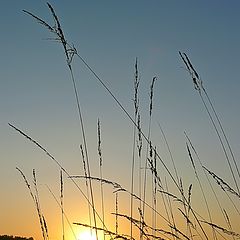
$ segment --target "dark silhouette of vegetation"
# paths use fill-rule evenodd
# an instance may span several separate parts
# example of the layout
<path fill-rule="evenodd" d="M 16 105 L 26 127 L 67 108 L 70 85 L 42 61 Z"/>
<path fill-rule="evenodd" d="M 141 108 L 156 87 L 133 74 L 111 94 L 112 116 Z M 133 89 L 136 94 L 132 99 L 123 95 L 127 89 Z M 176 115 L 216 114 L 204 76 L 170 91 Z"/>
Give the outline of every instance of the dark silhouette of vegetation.
<path fill-rule="evenodd" d="M 4 235 L 0 235 L 0 240 L 34 240 L 33 237 L 28 238 L 24 237 L 14 236 Z"/>
<path fill-rule="evenodd" d="M 167 147 L 174 171 L 169 168 L 167 162 L 161 156 L 152 138 L 152 121 L 154 85 L 157 78 L 153 77 L 150 88 L 149 113 L 147 122 L 146 133 L 143 131 L 140 110 L 140 104 L 138 92 L 139 84 L 139 74 L 137 58 L 135 63 L 134 86 L 134 114 L 130 114 L 104 82 L 78 53 L 74 45 L 69 45 L 64 35 L 58 18 L 52 6 L 47 3 L 54 21 L 53 26 L 25 9 L 24 12 L 32 17 L 52 32 L 63 47 L 74 91 L 79 119 L 79 126 L 82 132 L 82 143 L 80 147 L 83 164 L 84 175 L 71 175 L 55 157 L 42 145 L 32 137 L 9 122 L 9 126 L 15 130 L 45 153 L 60 169 L 60 201 L 48 187 L 61 210 L 62 222 L 62 239 L 65 239 L 64 228 L 64 217 L 67 220 L 75 238 L 77 240 L 71 225 L 76 225 L 90 229 L 91 233 L 95 232 L 96 240 L 99 240 L 98 235 L 103 233 L 103 239 L 149 240 L 154 239 L 186 239 L 190 240 L 197 239 L 215 240 L 224 239 L 240 239 L 240 234 L 235 232 L 227 212 L 221 205 L 219 196 L 209 179 L 213 178 L 220 190 L 226 194 L 237 214 L 240 215 L 237 206 L 231 197 L 236 197 L 240 199 L 239 183 L 240 175 L 232 150 L 216 111 L 199 75 L 196 71 L 186 53 L 178 52 L 189 74 L 195 89 L 198 93 L 205 109 L 219 140 L 230 171 L 235 188 L 233 187 L 203 164 L 193 144 L 185 132 L 187 153 L 199 188 L 194 187 L 194 182 L 186 183 L 179 175 L 169 144 L 162 128 L 159 123 L 160 129 Z M 131 189 L 124 188 L 117 182 L 105 179 L 103 175 L 103 164 L 101 127 L 99 118 L 97 126 L 97 151 L 99 159 L 99 176 L 91 175 L 88 156 L 88 151 L 83 118 L 80 106 L 80 100 L 78 95 L 72 63 L 74 56 L 79 58 L 86 67 L 109 94 L 134 127 L 133 132 L 131 175 Z M 69 222 L 64 210 L 64 174 L 70 179 L 87 202 L 89 215 L 89 223 L 83 222 Z M 47 224 L 41 209 L 36 173 L 33 169 L 33 181 L 31 185 L 21 169 L 16 168 L 22 176 L 37 210 L 43 240 L 49 240 Z M 109 209 L 104 206 L 104 185 L 113 185 L 114 190 L 115 212 L 110 212 L 115 218 L 115 230 L 111 230 L 105 222 L 105 212 Z M 205 176 L 207 181 L 226 223 L 222 225 L 216 223 L 213 217 L 213 212 L 210 207 L 199 170 L 200 166 Z M 95 181 L 100 183 L 101 201 L 101 215 L 95 207 L 92 185 Z M 120 200 L 117 194 L 125 194 L 130 200 L 129 213 L 119 211 Z M 193 208 L 193 194 L 200 194 L 197 205 L 201 205 L 202 199 L 208 216 L 206 217 Z M 119 230 L 120 223 L 119 218 L 130 224 L 129 230 Z M 0 240 L 5 239 L 33 240 L 33 238 L 27 238 L 7 236 L 0 236 Z M 85 180 L 86 193 L 78 183 L 76 178 Z M 138 159 L 138 176 L 136 169 Z M 197 166 L 195 157 L 199 161 Z M 209 230 L 213 232 L 209 237 Z M 139 181 L 134 181 L 137 176 Z M 149 200 L 146 195 L 150 195 Z"/>

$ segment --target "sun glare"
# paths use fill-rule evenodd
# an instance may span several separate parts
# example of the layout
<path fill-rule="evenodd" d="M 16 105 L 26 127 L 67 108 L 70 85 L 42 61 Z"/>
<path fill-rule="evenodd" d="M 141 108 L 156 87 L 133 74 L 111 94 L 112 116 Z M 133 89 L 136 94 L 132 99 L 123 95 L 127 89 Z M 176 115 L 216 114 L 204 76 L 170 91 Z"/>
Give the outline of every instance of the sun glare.
<path fill-rule="evenodd" d="M 96 240 L 97 239 L 94 233 L 92 233 L 89 231 L 84 231 L 80 233 L 79 234 L 77 239 L 80 240 Z"/>

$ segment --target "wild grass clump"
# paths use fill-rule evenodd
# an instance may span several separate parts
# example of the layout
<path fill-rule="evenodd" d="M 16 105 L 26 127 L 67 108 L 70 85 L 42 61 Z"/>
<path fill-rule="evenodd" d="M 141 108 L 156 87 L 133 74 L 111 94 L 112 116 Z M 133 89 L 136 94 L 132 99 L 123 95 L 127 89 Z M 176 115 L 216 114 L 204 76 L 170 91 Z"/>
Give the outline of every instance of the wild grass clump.
<path fill-rule="evenodd" d="M 139 93 L 141 84 L 139 74 L 138 59 L 136 59 L 134 67 L 133 92 L 133 114 L 129 113 L 113 92 L 86 61 L 80 55 L 77 50 L 65 37 L 59 18 L 51 4 L 47 3 L 54 23 L 49 23 L 31 12 L 24 10 L 26 14 L 30 16 L 53 34 L 56 41 L 62 45 L 71 82 L 72 82 L 82 140 L 79 144 L 82 163 L 83 174 L 76 175 L 69 172 L 45 147 L 24 131 L 9 122 L 9 126 L 19 133 L 47 155 L 46 156 L 53 162 L 60 171 L 60 198 L 56 197 L 52 190 L 48 187 L 50 193 L 54 198 L 61 211 L 62 239 L 66 239 L 65 231 L 66 227 L 65 220 L 71 228 L 74 238 L 77 239 L 72 225 L 88 228 L 95 234 L 97 239 L 112 239 L 213 239 L 236 239 L 240 237 L 238 229 L 234 229 L 230 215 L 224 207 L 220 200 L 219 194 L 225 193 L 232 204 L 233 211 L 239 216 L 239 183 L 240 177 L 237 163 L 229 142 L 217 113 L 199 75 L 193 65 L 190 59 L 186 53 L 179 52 L 180 57 L 193 82 L 194 88 L 198 93 L 219 140 L 234 183 L 234 188 L 203 164 L 201 158 L 189 137 L 185 132 L 186 142 L 186 150 L 198 187 L 193 183 L 186 183 L 176 166 L 174 157 L 169 143 L 162 127 L 158 124 L 168 150 L 173 170 L 161 156 L 158 145 L 152 138 L 152 123 L 154 115 L 154 88 L 158 78 L 157 76 L 152 77 L 149 89 L 149 109 L 147 119 L 147 131 L 143 131 L 142 114 L 142 107 Z M 96 134 L 99 172 L 99 176 L 93 176 L 91 171 L 88 142 L 86 135 L 85 123 L 72 64 L 76 56 L 85 66 L 106 91 L 132 125 L 132 158 L 129 162 L 130 187 L 123 187 L 121 183 L 105 178 L 103 146 L 104 134 L 101 121 L 97 119 L 97 129 Z M 72 182 L 87 204 L 88 208 L 88 223 L 69 219 L 65 211 L 64 201 L 65 197 L 64 189 L 64 180 Z M 30 185 L 22 170 L 17 168 L 24 180 L 36 208 L 43 239 L 50 239 L 47 223 L 41 209 L 35 169 L 33 173 L 33 186 Z M 214 210 L 210 205 L 208 195 L 209 188 L 215 198 L 214 200 L 221 216 L 225 221 L 225 225 L 217 224 L 218 219 L 213 214 Z M 194 195 L 200 188 L 199 195 L 203 200 L 202 209 L 208 213 L 203 215 L 196 206 Z M 122 198 L 128 199 L 129 208 L 121 213 L 120 209 Z M 115 212 L 109 210 L 106 204 L 106 198 L 113 203 Z M 113 187 L 111 195 L 105 195 L 105 189 L 109 186 Z M 107 215 L 113 216 L 115 223 L 107 224 Z M 96 201 L 96 193 L 100 189 L 100 198 Z M 222 192 L 216 191 L 219 185 Z M 121 226 L 124 221 L 124 227 Z"/>

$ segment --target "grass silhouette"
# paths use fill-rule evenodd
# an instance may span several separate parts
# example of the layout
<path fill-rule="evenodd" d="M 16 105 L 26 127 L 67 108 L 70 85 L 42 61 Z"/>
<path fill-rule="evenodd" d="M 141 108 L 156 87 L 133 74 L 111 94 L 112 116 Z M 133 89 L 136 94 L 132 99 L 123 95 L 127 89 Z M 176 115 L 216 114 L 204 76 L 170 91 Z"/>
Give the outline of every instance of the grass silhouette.
<path fill-rule="evenodd" d="M 154 87 L 157 79 L 154 75 L 150 86 L 149 111 L 147 127 L 147 133 L 143 131 L 141 120 L 140 104 L 138 92 L 140 83 L 139 78 L 138 59 L 134 66 L 134 95 L 133 100 L 134 110 L 133 117 L 127 110 L 104 81 L 82 57 L 74 46 L 70 44 L 66 38 L 58 17 L 52 5 L 47 3 L 48 8 L 53 19 L 53 24 L 49 23 L 31 12 L 24 10 L 26 14 L 30 16 L 52 33 L 57 41 L 62 45 L 66 62 L 73 88 L 77 108 L 79 124 L 83 143 L 79 145 L 83 163 L 84 175 L 72 175 L 44 146 L 28 134 L 9 122 L 9 126 L 28 140 L 47 155 L 49 159 L 55 163 L 60 172 L 60 200 L 49 189 L 62 213 L 62 238 L 66 240 L 64 219 L 71 225 L 83 226 L 95 232 L 97 239 L 101 239 L 99 234 L 102 233 L 104 239 L 213 239 L 238 239 L 240 235 L 232 226 L 230 214 L 223 208 L 216 190 L 218 186 L 231 202 L 233 211 L 240 215 L 238 208 L 240 194 L 239 189 L 239 183 L 240 177 L 237 163 L 221 122 L 200 77 L 187 54 L 179 52 L 180 57 L 193 82 L 194 88 L 198 93 L 219 140 L 234 183 L 233 187 L 202 163 L 196 149 L 186 133 L 186 150 L 195 176 L 200 189 L 200 195 L 204 200 L 204 204 L 208 214 L 205 216 L 193 207 L 193 196 L 194 187 L 192 183 L 186 186 L 176 166 L 169 144 L 162 128 L 159 123 L 160 129 L 169 152 L 174 169 L 173 172 L 161 156 L 156 143 L 151 139 L 152 123 L 152 117 L 154 110 Z M 132 125 L 133 131 L 132 158 L 130 162 L 131 182 L 130 190 L 122 187 L 120 183 L 104 178 L 104 158 L 101 144 L 104 139 L 102 135 L 100 119 L 97 123 L 97 133 L 99 164 L 99 176 L 93 176 L 91 170 L 84 118 L 82 111 L 72 63 L 75 58 L 79 58 L 85 66 L 106 91 Z M 64 176 L 71 181 L 87 202 L 88 208 L 89 222 L 70 222 L 64 210 Z M 41 209 L 35 169 L 33 173 L 33 185 L 32 187 L 21 169 L 17 168 L 24 180 L 36 208 L 38 216 L 43 239 L 52 239 L 48 232 L 47 222 Z M 225 222 L 224 226 L 218 224 L 212 213 L 213 211 L 208 202 L 208 197 L 205 191 L 199 171 L 203 171 L 222 215 Z M 104 192 L 105 186 L 113 186 L 113 198 L 115 202 L 115 212 L 110 213 L 115 216 L 115 225 L 108 226 L 105 219 L 107 213 L 106 198 Z M 129 200 L 129 212 L 119 212 L 120 194 Z M 100 184 L 101 198 L 101 208 L 97 209 L 94 189 L 93 186 L 96 182 Z M 120 219 L 130 225 L 129 230 L 119 231 Z M 76 179 L 82 179 L 84 184 L 80 185 Z M 138 169 L 135 167 L 138 160 Z M 77 239 L 73 229 L 74 238 Z M 166 174 L 165 178 L 162 172 Z"/>

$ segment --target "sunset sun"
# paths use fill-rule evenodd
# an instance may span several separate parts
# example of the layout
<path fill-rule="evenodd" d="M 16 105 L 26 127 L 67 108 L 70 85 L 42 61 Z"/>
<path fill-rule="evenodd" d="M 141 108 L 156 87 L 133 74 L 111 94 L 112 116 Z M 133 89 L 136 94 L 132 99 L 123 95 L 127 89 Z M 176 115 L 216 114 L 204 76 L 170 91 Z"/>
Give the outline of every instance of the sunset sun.
<path fill-rule="evenodd" d="M 90 232 L 89 230 L 84 230 L 86 231 L 82 231 L 81 234 L 80 232 L 77 238 L 77 240 L 95 240 L 97 239 L 95 234 Z"/>

